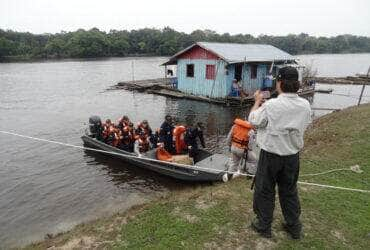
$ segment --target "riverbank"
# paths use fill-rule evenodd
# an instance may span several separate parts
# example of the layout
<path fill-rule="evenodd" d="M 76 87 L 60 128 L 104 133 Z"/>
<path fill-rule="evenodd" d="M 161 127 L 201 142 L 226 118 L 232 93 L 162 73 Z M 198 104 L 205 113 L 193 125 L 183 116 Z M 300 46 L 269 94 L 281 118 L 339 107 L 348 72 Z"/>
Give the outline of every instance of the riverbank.
<path fill-rule="evenodd" d="M 304 238 L 299 241 L 292 241 L 281 229 L 282 216 L 278 203 L 273 224 L 273 240 L 262 239 L 248 227 L 253 217 L 252 206 L 252 193 L 249 189 L 251 181 L 240 178 L 229 182 L 210 185 L 196 185 L 173 192 L 150 203 L 134 207 L 126 212 L 80 225 L 72 230 L 26 247 L 26 249 L 45 249 L 50 247 L 63 249 L 82 248 L 150 248 L 162 249 L 167 248 L 243 248 L 262 249 L 269 248 L 284 249 L 289 248 L 366 249 L 370 238 L 369 194 L 304 186 L 299 187 L 302 206 L 302 219 L 304 226 Z M 358 164 L 363 171 L 361 174 L 348 171 L 335 172 L 325 175 L 299 178 L 300 180 L 324 184 L 370 190 L 370 118 L 370 103 L 329 114 L 315 121 L 307 133 L 305 139 L 306 145 L 302 155 L 301 174 L 320 172 L 336 168 L 347 168 Z"/>

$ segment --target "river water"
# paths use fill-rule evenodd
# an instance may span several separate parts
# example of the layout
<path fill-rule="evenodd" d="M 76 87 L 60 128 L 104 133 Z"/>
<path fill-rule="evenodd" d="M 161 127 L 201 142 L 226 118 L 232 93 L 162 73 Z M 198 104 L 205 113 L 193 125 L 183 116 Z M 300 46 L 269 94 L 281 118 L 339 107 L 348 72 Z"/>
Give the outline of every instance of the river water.
<path fill-rule="evenodd" d="M 153 128 L 159 127 L 165 114 L 172 114 L 180 122 L 190 118 L 205 123 L 208 142 L 215 142 L 226 134 L 235 116 L 246 116 L 247 110 L 220 106 L 188 100 L 178 100 L 148 94 L 134 93 L 122 90 L 116 91 L 106 91 L 108 87 L 122 80 L 157 78 L 163 76 L 163 69 L 159 66 L 167 58 L 119 58 L 103 60 L 65 61 L 52 61 L 28 63 L 10 63 L 0 64 L 0 130 L 8 131 L 78 145 L 83 145 L 79 137 L 83 134 L 89 115 L 100 115 L 102 119 L 111 118 L 115 120 L 126 113 L 135 122 L 147 118 Z M 54 234 L 69 229 L 79 223 L 127 209 L 135 204 L 139 204 L 171 190 L 187 184 L 128 166 L 111 158 L 70 148 L 28 140 L 0 133 L 0 248 L 26 244 L 32 241 L 41 239 L 48 233 Z M 323 74 L 343 75 L 343 71 L 335 69 L 347 68 L 347 72 L 364 72 L 370 63 L 370 54 L 340 55 L 340 61 L 337 55 L 314 55 L 300 56 L 302 61 L 311 62 L 319 67 L 319 72 Z M 340 108 L 355 105 L 360 91 L 360 86 L 329 86 L 318 84 L 320 88 L 334 88 L 334 95 L 317 94 L 312 98 L 313 107 Z M 366 88 L 364 102 L 370 102 L 370 89 Z M 320 116 L 328 111 L 315 111 L 315 116 Z"/>

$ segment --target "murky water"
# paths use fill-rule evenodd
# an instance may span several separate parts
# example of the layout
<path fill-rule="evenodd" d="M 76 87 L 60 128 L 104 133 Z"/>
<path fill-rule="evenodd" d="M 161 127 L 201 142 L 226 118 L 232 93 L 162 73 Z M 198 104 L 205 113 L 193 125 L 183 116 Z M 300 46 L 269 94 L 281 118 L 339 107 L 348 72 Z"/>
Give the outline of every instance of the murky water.
<path fill-rule="evenodd" d="M 166 58 L 122 58 L 105 60 L 16 63 L 0 64 L 0 130 L 13 131 L 22 134 L 54 140 L 82 146 L 80 138 L 84 131 L 87 120 L 90 115 L 100 115 L 103 119 L 110 118 L 116 119 L 126 113 L 135 122 L 148 118 L 153 128 L 159 127 L 166 113 L 176 117 L 180 122 L 190 118 L 203 122 L 207 128 L 206 134 L 209 142 L 215 143 L 227 133 L 234 117 L 246 115 L 247 110 L 225 107 L 187 100 L 177 100 L 158 96 L 122 91 L 105 91 L 108 87 L 121 80 L 142 79 L 162 77 L 163 69 L 159 66 Z M 66 230 L 81 222 L 123 210 L 152 198 L 161 193 L 186 184 L 174 180 L 144 171 L 107 157 L 61 146 L 32 141 L 7 135 L 0 134 L 0 246 L 18 245 L 43 238 L 46 233 L 54 233 Z M 317 85 L 324 88 L 330 87 L 335 89 L 334 95 L 316 94 L 313 99 L 313 107 L 338 108 L 354 105 L 360 90 L 360 86 L 333 86 Z M 328 111 L 315 111 L 316 117 Z M 370 96 L 370 91 L 368 87 L 364 96 Z M 370 97 L 365 97 L 363 102 L 370 101 Z M 132 61 L 134 61 L 134 74 L 133 72 Z M 352 54 L 347 60 L 353 59 Z"/>

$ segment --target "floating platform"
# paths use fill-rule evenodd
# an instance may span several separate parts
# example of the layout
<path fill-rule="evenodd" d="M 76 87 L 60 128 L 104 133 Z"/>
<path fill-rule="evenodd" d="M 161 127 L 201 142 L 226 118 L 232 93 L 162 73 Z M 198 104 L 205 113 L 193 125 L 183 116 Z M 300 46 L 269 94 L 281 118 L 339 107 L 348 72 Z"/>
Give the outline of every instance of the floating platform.
<path fill-rule="evenodd" d="M 370 77 L 363 75 L 359 75 L 357 76 L 337 77 L 313 77 L 306 80 L 312 80 L 318 83 L 333 84 L 340 84 L 359 85 L 370 85 Z"/>
<path fill-rule="evenodd" d="M 143 92 L 151 94 L 155 94 L 173 98 L 194 100 L 196 101 L 207 102 L 227 106 L 243 106 L 247 107 L 253 105 L 254 101 L 253 96 L 243 97 L 212 98 L 203 96 L 198 96 L 190 94 L 185 93 L 178 90 L 173 87 L 170 82 L 170 78 L 155 78 L 157 79 L 152 79 L 132 81 L 126 81 L 120 82 L 116 85 L 110 87 L 109 90 L 115 90 L 122 89 L 130 91 L 134 91 Z M 313 95 L 316 90 L 312 87 L 299 90 L 298 95 L 303 96 Z"/>
<path fill-rule="evenodd" d="M 320 93 L 322 93 L 329 94 L 333 92 L 333 89 L 329 88 L 331 89 L 315 89 L 315 92 Z"/>

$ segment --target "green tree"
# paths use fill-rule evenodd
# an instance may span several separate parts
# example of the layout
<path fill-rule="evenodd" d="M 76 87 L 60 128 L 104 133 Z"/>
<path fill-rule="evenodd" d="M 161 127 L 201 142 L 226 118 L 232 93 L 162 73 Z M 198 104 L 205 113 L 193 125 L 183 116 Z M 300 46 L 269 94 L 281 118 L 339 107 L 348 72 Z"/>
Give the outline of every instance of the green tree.
<path fill-rule="evenodd" d="M 89 30 L 80 29 L 74 32 L 67 32 L 63 31 L 56 34 L 45 34 L 37 35 L 26 32 L 17 32 L 9 30 L 0 30 L 0 57 L 13 56 L 17 56 L 35 58 L 57 58 L 74 57 L 79 58 L 113 56 L 122 56 L 142 54 L 143 55 L 172 55 L 198 41 L 237 43 L 257 43 L 270 44 L 288 52 L 292 54 L 317 53 L 370 52 L 370 37 L 347 35 L 342 35 L 334 37 L 315 37 L 303 33 L 298 35 L 292 34 L 285 36 L 277 36 L 261 35 L 257 37 L 247 34 L 240 34 L 232 35 L 228 33 L 220 34 L 211 30 L 196 30 L 189 34 L 183 32 L 179 32 L 169 27 L 165 27 L 162 29 L 153 29 L 147 28 L 129 31 L 124 30 L 120 31 L 116 30 L 112 30 L 108 33 L 101 31 L 96 28 Z"/>

